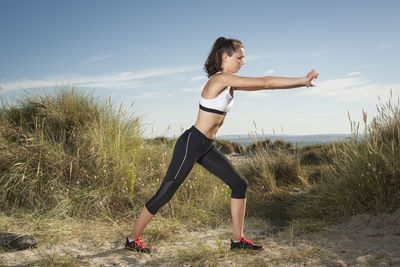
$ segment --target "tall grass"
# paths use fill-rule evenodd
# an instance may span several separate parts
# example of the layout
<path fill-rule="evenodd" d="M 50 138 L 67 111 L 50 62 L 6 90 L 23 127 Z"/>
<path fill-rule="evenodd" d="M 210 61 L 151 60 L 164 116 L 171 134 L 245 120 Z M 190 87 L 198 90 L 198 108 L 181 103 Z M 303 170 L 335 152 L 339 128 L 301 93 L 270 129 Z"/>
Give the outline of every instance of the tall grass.
<path fill-rule="evenodd" d="M 72 217 L 130 218 L 138 213 L 148 199 L 154 195 L 162 181 L 169 165 L 176 139 L 159 138 L 152 140 L 143 138 L 141 119 L 133 113 L 115 107 L 111 100 L 93 96 L 75 88 L 62 88 L 51 94 L 25 96 L 11 106 L 4 99 L 0 115 L 0 200 L 2 204 L 0 208 L 3 212 L 10 212 L 15 208 L 50 214 L 56 217 Z M 357 137 L 359 128 L 352 125 L 352 132 L 354 137 L 351 141 L 329 146 L 312 148 L 296 153 L 292 145 L 281 142 L 259 142 L 247 153 L 248 158 L 236 166 L 249 182 L 249 210 L 262 213 L 260 206 L 265 209 L 274 194 L 281 200 L 287 197 L 285 190 L 292 187 L 312 188 L 295 207 L 291 213 L 296 217 L 333 218 L 368 211 L 390 210 L 400 206 L 400 193 L 399 108 L 390 101 L 378 109 L 379 115 L 366 125 L 367 116 L 364 112 L 365 138 L 360 141 Z M 190 222 L 194 226 L 213 226 L 230 219 L 230 189 L 220 180 L 196 163 L 192 170 L 171 201 L 160 210 L 160 215 Z M 308 185 L 308 177 L 303 175 L 303 164 L 308 164 L 307 168 L 317 168 L 320 162 L 330 163 L 329 170 L 319 171 L 318 178 L 314 183 Z M 221 149 L 225 146 L 228 153 L 242 150 L 230 143 L 220 142 Z"/>
<path fill-rule="evenodd" d="M 400 207 L 400 119 L 399 98 L 397 103 L 392 103 L 392 94 L 388 102 L 377 105 L 378 115 L 372 119 L 368 126 L 367 121 L 367 114 L 363 110 L 364 134 L 364 139 L 360 141 L 357 140 L 359 129 L 359 123 L 352 122 L 350 118 L 353 138 L 350 142 L 343 143 L 335 147 L 333 161 L 328 172 L 325 172 L 324 176 L 292 211 L 295 216 L 320 218 L 326 220 L 332 220 L 359 213 L 368 212 L 389 211 Z"/>
<path fill-rule="evenodd" d="M 283 186 L 295 184 L 300 184 L 306 181 L 299 176 L 300 167 L 299 160 L 293 155 L 282 149 L 276 149 L 272 151 L 267 148 L 260 148 L 254 152 L 254 155 L 246 160 L 238 166 L 240 171 L 247 179 L 250 185 L 250 189 L 254 194 L 256 198 L 260 198 L 268 192 L 275 192 L 279 186 Z"/>
<path fill-rule="evenodd" d="M 0 200 L 3 204 L 2 207 L 21 207 L 29 209 L 52 211 L 59 215 L 76 215 L 83 216 L 113 213 L 133 204 L 130 195 L 122 192 L 129 192 L 135 181 L 135 160 L 139 154 L 142 141 L 140 135 L 140 123 L 138 118 L 130 116 L 120 108 L 116 109 L 110 100 L 92 96 L 76 89 L 62 88 L 54 94 L 25 96 L 11 106 L 4 101 L 0 119 Z"/>
<path fill-rule="evenodd" d="M 51 94 L 25 95 L 14 104 L 8 104 L 4 98 L 0 116 L 0 193 L 1 209 L 6 212 L 16 208 L 49 213 L 53 216 L 64 217 L 80 217 L 121 218 L 137 214 L 147 200 L 153 196 L 161 183 L 170 162 L 176 138 L 170 141 L 160 138 L 156 144 L 143 138 L 141 120 L 135 113 L 116 108 L 109 98 L 105 99 L 75 88 L 58 88 Z M 195 221 L 199 224 L 214 225 L 229 215 L 229 190 L 220 180 L 199 166 L 194 166 L 192 171 L 171 201 L 159 211 L 162 215 Z"/>

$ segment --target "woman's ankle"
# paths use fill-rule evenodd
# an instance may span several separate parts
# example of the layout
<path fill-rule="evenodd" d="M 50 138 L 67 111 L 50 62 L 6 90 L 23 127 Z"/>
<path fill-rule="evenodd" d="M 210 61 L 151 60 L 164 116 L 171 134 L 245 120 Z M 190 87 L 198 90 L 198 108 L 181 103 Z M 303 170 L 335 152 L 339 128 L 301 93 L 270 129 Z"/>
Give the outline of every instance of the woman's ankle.
<path fill-rule="evenodd" d="M 232 238 L 233 241 L 237 241 L 241 239 L 240 238 L 243 236 L 241 235 L 239 236 L 233 235 Z"/>
<path fill-rule="evenodd" d="M 139 236 L 133 233 L 128 237 L 128 238 L 132 240 L 139 239 L 140 238 L 140 234 Z"/>

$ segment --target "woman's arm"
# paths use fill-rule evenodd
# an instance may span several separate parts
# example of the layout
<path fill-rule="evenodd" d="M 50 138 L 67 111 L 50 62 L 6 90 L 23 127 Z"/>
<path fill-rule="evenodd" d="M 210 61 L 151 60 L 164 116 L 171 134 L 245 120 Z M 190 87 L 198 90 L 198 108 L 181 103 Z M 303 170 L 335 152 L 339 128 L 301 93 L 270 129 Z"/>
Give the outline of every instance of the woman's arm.
<path fill-rule="evenodd" d="M 317 78 L 319 74 L 316 70 L 313 70 L 304 77 L 295 78 L 277 77 L 270 76 L 260 77 L 244 77 L 233 74 L 228 73 L 220 74 L 218 81 L 222 83 L 223 87 L 230 86 L 235 88 L 235 90 L 245 90 L 249 91 L 254 90 L 261 90 L 286 89 L 299 87 L 304 86 L 309 87 L 314 85 L 313 80 Z"/>

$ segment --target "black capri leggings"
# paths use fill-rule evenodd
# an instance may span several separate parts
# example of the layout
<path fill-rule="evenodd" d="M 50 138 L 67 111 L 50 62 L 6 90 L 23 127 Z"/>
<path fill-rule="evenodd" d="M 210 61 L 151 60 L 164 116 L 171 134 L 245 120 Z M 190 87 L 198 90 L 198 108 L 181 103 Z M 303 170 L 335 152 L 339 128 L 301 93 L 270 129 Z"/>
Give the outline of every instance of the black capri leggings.
<path fill-rule="evenodd" d="M 163 181 L 160 187 L 156 193 L 145 205 L 149 212 L 155 216 L 159 209 L 169 201 L 190 172 L 196 162 L 203 166 L 207 170 L 225 182 L 232 189 L 231 198 L 242 199 L 246 197 L 247 181 L 234 167 L 224 154 L 217 149 L 213 143 L 214 139 L 208 138 L 194 126 L 188 129 L 178 138 L 174 148 L 173 155 L 169 166 Z"/>

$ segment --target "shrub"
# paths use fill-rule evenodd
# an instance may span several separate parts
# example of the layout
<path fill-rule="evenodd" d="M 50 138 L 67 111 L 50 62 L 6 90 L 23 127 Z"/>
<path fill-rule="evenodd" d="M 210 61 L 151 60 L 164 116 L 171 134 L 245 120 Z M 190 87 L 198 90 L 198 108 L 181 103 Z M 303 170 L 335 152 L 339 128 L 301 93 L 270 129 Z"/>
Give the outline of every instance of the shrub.
<path fill-rule="evenodd" d="M 317 165 L 330 163 L 332 162 L 332 158 L 334 154 L 333 151 L 333 144 L 326 145 L 322 144 L 317 144 L 319 145 L 307 145 L 299 149 L 298 150 L 297 152 L 300 157 L 300 161 L 302 165 Z"/>
<path fill-rule="evenodd" d="M 256 153 L 251 157 L 250 157 L 241 164 L 238 167 L 240 171 L 249 182 L 252 191 L 256 192 L 256 196 L 261 196 L 268 192 L 275 191 L 278 186 L 283 186 L 293 184 L 301 183 L 303 182 L 299 177 L 299 173 L 300 167 L 299 162 L 295 156 L 287 153 L 287 151 L 281 150 L 279 149 L 272 152 L 265 149 L 258 149 Z"/>
<path fill-rule="evenodd" d="M 373 212 L 393 210 L 400 207 L 400 142 L 399 138 L 400 128 L 400 117 L 399 100 L 395 106 L 390 100 L 378 107 L 378 115 L 367 125 L 367 115 L 363 110 L 364 132 L 364 139 L 359 142 L 357 138 L 359 126 L 355 127 L 355 123 L 350 121 L 352 130 L 352 140 L 334 147 L 335 155 L 329 171 L 325 171 L 323 179 L 305 196 L 303 201 L 294 208 L 293 214 L 302 217 L 315 217 L 333 220 L 347 216 L 364 212 Z"/>
<path fill-rule="evenodd" d="M 221 152 L 225 154 L 238 153 L 242 153 L 245 149 L 243 146 L 231 141 L 223 139 L 216 139 L 214 142 L 216 146 Z"/>
<path fill-rule="evenodd" d="M 293 144 L 289 142 L 285 142 L 281 140 L 275 140 L 273 143 L 272 141 L 268 139 L 263 139 L 265 140 L 257 141 L 253 142 L 248 145 L 248 151 L 253 152 L 255 152 L 259 150 L 264 150 L 273 151 L 278 150 L 293 154 L 296 152 L 296 148 Z"/>

